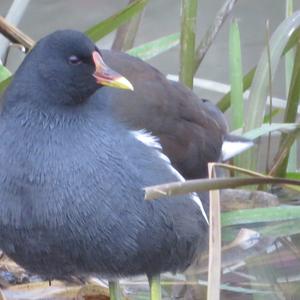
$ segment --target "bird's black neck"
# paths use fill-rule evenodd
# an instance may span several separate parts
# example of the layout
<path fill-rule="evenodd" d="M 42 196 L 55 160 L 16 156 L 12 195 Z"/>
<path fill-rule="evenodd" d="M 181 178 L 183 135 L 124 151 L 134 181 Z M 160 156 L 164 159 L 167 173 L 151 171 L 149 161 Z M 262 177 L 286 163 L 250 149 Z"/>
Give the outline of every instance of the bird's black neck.
<path fill-rule="evenodd" d="M 56 98 L 51 101 L 51 97 L 58 97 L 50 91 L 37 89 L 28 89 L 26 82 L 22 82 L 16 90 L 14 87 L 14 81 L 11 86 L 6 90 L 2 112 L 2 116 L 9 115 L 12 117 L 23 126 L 40 125 L 44 127 L 50 127 L 50 128 L 66 126 L 73 124 L 79 124 L 90 118 L 90 114 L 94 111 L 92 108 L 93 104 L 86 101 L 70 105 L 55 102 Z"/>

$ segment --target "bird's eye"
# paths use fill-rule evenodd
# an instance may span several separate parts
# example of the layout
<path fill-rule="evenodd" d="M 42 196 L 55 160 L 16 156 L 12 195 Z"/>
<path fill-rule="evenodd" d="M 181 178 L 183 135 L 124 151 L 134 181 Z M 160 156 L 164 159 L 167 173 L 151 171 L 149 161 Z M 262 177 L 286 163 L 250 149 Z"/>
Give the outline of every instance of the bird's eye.
<path fill-rule="evenodd" d="M 73 55 L 68 58 L 68 62 L 73 65 L 76 65 L 82 63 L 82 60 L 78 57 L 75 55 Z"/>

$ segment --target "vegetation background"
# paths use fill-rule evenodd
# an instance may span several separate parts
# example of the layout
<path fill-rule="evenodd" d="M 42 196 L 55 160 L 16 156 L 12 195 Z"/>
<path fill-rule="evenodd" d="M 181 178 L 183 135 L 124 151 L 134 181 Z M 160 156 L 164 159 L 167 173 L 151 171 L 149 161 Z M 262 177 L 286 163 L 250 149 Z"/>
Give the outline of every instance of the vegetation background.
<path fill-rule="evenodd" d="M 268 18 L 271 32 L 280 24 L 285 17 L 285 1 L 279 0 L 255 0 L 249 1 L 239 0 L 233 9 L 232 13 L 223 26 L 204 59 L 197 73 L 198 77 L 229 84 L 228 42 L 229 36 L 229 26 L 232 19 L 237 18 L 239 25 L 241 37 L 243 70 L 246 72 L 256 64 L 265 44 L 265 23 Z M 85 1 L 77 0 L 32 0 L 29 5 L 19 25 L 20 29 L 36 40 L 55 30 L 69 28 L 85 31 L 95 24 L 122 9 L 128 4 L 128 0 L 89 0 Z M 151 0 L 147 5 L 137 36 L 135 45 L 139 45 L 172 33 L 180 31 L 180 0 Z M 197 12 L 197 40 L 199 41 L 213 21 L 218 11 L 224 3 L 224 0 L 210 0 L 208 1 L 199 1 Z M 178 74 L 179 66 L 179 46 L 154 58 L 148 61 L 165 74 Z M 283 71 L 274 85 L 274 95 L 281 97 L 285 96 L 282 77 Z M 200 95 L 216 102 L 220 97 L 219 93 L 210 92 L 196 87 L 195 91 Z M 110 48 L 115 32 L 113 32 L 98 43 L 104 48 Z M 5 15 L 13 0 L 0 0 L 0 14 Z M 300 1 L 296 0 L 294 4 L 294 10 L 300 9 Z"/>

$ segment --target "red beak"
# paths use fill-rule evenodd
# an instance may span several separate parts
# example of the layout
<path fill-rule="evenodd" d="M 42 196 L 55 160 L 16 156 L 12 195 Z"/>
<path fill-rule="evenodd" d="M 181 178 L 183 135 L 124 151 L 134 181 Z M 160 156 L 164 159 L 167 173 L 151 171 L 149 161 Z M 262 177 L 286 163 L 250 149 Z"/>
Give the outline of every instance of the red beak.
<path fill-rule="evenodd" d="M 93 75 L 95 78 L 97 83 L 102 85 L 121 89 L 125 89 L 134 90 L 134 89 L 131 83 L 124 77 L 120 74 L 108 67 L 104 62 L 99 52 L 95 51 L 92 54 L 93 59 L 95 66 L 95 71 Z"/>

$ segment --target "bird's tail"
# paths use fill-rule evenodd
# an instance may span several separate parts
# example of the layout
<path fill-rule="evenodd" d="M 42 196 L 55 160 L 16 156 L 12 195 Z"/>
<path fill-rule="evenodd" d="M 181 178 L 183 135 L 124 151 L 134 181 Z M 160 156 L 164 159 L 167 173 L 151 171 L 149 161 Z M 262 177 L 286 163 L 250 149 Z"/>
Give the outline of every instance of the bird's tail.
<path fill-rule="evenodd" d="M 223 141 L 221 158 L 220 160 L 224 162 L 247 150 L 255 145 L 255 142 L 246 138 L 239 136 L 228 134 L 227 133 L 224 137 L 224 141 Z"/>

